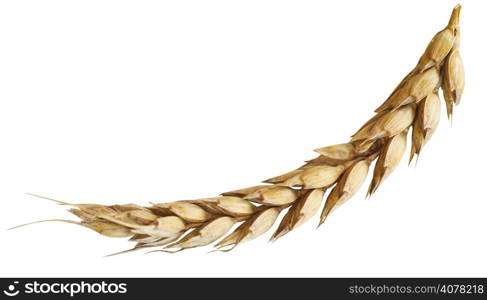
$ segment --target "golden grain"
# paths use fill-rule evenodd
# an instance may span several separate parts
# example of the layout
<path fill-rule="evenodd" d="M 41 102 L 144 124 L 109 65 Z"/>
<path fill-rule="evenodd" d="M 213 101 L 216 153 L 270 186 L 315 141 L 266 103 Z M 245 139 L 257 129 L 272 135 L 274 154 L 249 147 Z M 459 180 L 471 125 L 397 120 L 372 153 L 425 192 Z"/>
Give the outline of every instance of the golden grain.
<path fill-rule="evenodd" d="M 431 93 L 425 100 L 420 102 L 417 109 L 417 115 L 414 122 L 413 126 L 411 147 L 411 151 L 410 155 L 409 162 L 411 162 L 414 156 L 419 154 L 421 150 L 424 145 L 430 138 L 436 129 L 439 122 L 441 109 L 441 105 L 439 97 L 437 93 Z"/>
<path fill-rule="evenodd" d="M 342 176 L 334 188 L 329 195 L 325 203 L 320 219 L 320 224 L 322 224 L 331 211 L 342 204 L 353 196 L 359 189 L 362 185 L 366 178 L 368 174 L 368 170 L 370 162 L 365 159 L 359 161 L 349 168 L 347 170 Z"/>
<path fill-rule="evenodd" d="M 457 105 L 460 103 L 461 97 L 463 93 L 465 82 L 464 68 L 462 59 L 460 55 L 459 50 L 453 50 L 448 56 L 445 61 L 443 68 L 444 77 L 442 83 L 443 96 L 447 105 L 447 112 L 449 117 L 451 117 L 453 113 L 453 104 Z"/>
<path fill-rule="evenodd" d="M 349 142 L 315 149 L 319 156 L 293 171 L 265 180 L 265 184 L 223 193 L 218 197 L 155 204 L 145 207 L 132 204 L 106 206 L 94 204 L 72 204 L 47 198 L 59 204 L 73 206 L 69 211 L 78 217 L 81 221 L 55 220 L 82 225 L 108 237 L 129 237 L 138 244 L 132 250 L 151 247 L 162 247 L 182 250 L 207 245 L 225 237 L 215 246 L 231 248 L 262 235 L 272 227 L 281 212 L 285 213 L 271 239 L 279 238 L 304 223 L 319 211 L 326 189 L 331 188 L 321 214 L 320 225 L 332 211 L 355 194 L 366 179 L 371 161 L 376 161 L 371 182 L 367 194 L 371 195 L 399 164 L 406 147 L 408 130 L 412 127 L 411 159 L 420 152 L 437 127 L 440 115 L 440 100 L 437 93 L 442 87 L 449 118 L 453 111 L 453 105 L 459 104 L 465 83 L 463 62 L 459 52 L 460 35 L 459 22 L 460 6 L 456 6 L 453 11 L 447 26 L 435 35 L 414 68 L 398 85 L 376 112 L 352 137 Z M 242 222 L 232 233 L 224 237 L 234 224 Z"/>

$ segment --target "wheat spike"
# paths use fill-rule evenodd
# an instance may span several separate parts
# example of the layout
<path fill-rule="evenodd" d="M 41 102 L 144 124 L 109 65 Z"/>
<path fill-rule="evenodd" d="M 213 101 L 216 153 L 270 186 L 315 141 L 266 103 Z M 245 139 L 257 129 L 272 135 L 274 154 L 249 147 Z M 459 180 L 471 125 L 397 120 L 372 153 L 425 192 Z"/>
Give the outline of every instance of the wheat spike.
<path fill-rule="evenodd" d="M 376 114 L 357 131 L 348 142 L 317 149 L 318 157 L 308 161 L 302 166 L 285 174 L 265 180 L 264 184 L 223 193 L 217 197 L 152 204 L 145 207 L 133 204 L 120 205 L 74 204 L 53 200 L 60 204 L 71 206 L 69 211 L 79 218 L 80 222 L 66 221 L 84 226 L 108 237 L 129 237 L 138 244 L 131 250 L 156 247 L 178 251 L 210 244 L 215 242 L 218 249 L 230 247 L 227 251 L 242 243 L 253 239 L 267 232 L 277 220 L 281 212 L 285 213 L 271 239 L 275 240 L 291 231 L 309 219 L 319 211 L 326 191 L 330 190 L 321 213 L 320 224 L 324 222 L 331 212 L 355 194 L 366 179 L 371 162 L 376 161 L 367 194 L 371 195 L 398 165 L 406 149 L 408 132 L 412 129 L 410 160 L 420 152 L 438 125 L 440 114 L 439 88 L 442 89 L 449 117 L 451 117 L 454 105 L 459 105 L 464 87 L 464 69 L 459 50 L 460 36 L 459 24 L 460 4 L 454 8 L 446 27 L 435 35 L 414 68 L 399 84 L 383 104 L 376 109 Z M 234 225 L 240 223 L 234 231 L 226 235 Z"/>

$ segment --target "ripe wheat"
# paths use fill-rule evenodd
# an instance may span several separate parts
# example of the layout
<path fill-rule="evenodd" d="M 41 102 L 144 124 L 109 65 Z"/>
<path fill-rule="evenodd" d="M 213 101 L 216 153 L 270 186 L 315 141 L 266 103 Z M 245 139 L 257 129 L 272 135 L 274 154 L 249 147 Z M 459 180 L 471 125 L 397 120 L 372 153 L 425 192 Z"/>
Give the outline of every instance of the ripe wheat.
<path fill-rule="evenodd" d="M 284 215 L 271 239 L 275 240 L 304 223 L 319 211 L 326 191 L 331 190 L 326 199 L 320 220 L 321 225 L 331 212 L 354 195 L 366 179 L 371 162 L 376 161 L 367 194 L 371 195 L 398 165 L 406 149 L 408 132 L 412 126 L 410 161 L 417 156 L 438 125 L 440 114 L 440 99 L 438 93 L 441 87 L 449 118 L 451 118 L 454 105 L 459 104 L 464 86 L 464 70 L 459 51 L 460 33 L 458 23 L 461 6 L 454 7 L 448 26 L 434 36 L 414 69 L 405 77 L 382 105 L 376 109 L 376 114 L 355 133 L 349 142 L 317 149 L 318 157 L 307 162 L 296 170 L 264 181 L 266 184 L 223 193 L 218 197 L 153 204 L 145 207 L 133 204 L 107 206 L 94 204 L 74 204 L 53 200 L 60 204 L 72 206 L 69 211 L 78 217 L 81 221 L 57 220 L 82 225 L 108 237 L 128 237 L 137 244 L 133 249 L 157 247 L 176 251 L 207 245 L 221 239 L 215 246 L 222 251 L 228 251 L 267 232 L 277 220 L 280 213 Z M 234 231 L 226 235 L 236 223 L 241 223 Z"/>

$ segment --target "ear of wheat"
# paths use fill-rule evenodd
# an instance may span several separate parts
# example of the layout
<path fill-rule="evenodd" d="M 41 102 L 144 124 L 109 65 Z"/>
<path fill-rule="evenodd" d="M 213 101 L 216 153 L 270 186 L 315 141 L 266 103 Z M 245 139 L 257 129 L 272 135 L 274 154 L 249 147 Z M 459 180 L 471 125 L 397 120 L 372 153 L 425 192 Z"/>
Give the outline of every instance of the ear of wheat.
<path fill-rule="evenodd" d="M 459 104 L 464 86 L 464 71 L 459 49 L 460 36 L 459 21 L 460 5 L 454 8 L 447 26 L 433 37 L 416 66 L 399 84 L 383 104 L 376 109 L 376 114 L 353 135 L 349 142 L 317 149 L 318 157 L 308 161 L 302 166 L 285 174 L 265 180 L 265 184 L 223 193 L 217 197 L 161 203 L 144 206 L 132 204 L 119 205 L 75 204 L 54 200 L 60 204 L 70 206 L 69 211 L 78 217 L 81 221 L 58 220 L 82 225 L 108 237 L 128 237 L 137 244 L 130 250 L 155 247 L 177 251 L 208 245 L 220 239 L 215 246 L 222 251 L 228 251 L 267 232 L 277 220 L 280 214 L 285 213 L 271 239 L 271 241 L 281 237 L 304 223 L 319 211 L 326 191 L 330 190 L 321 213 L 320 224 L 324 222 L 330 213 L 354 195 L 366 179 L 371 162 L 376 161 L 367 195 L 371 195 L 398 165 L 406 149 L 408 131 L 412 126 L 410 160 L 418 155 L 437 127 L 440 116 L 440 99 L 438 93 L 441 87 L 449 118 L 453 117 L 453 106 Z M 233 232 L 227 234 L 236 223 L 241 223 Z"/>

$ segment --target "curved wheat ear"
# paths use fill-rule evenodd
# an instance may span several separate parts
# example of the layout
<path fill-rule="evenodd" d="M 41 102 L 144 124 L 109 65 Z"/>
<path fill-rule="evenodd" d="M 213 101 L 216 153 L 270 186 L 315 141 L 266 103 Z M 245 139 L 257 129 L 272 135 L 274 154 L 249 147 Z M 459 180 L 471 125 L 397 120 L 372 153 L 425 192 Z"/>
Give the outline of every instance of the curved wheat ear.
<path fill-rule="evenodd" d="M 227 251 L 242 243 L 253 239 L 267 232 L 277 220 L 280 214 L 285 213 L 271 239 L 279 238 L 301 225 L 319 211 L 326 191 L 330 189 L 321 214 L 320 225 L 331 212 L 355 194 L 365 180 L 371 163 L 376 161 L 368 192 L 370 196 L 398 165 L 406 149 L 409 129 L 413 127 L 410 160 L 418 155 L 438 125 L 440 110 L 439 88 L 442 88 L 449 118 L 453 112 L 453 105 L 459 104 L 464 86 L 464 71 L 459 51 L 460 33 L 458 24 L 460 9 L 459 5 L 454 8 L 448 25 L 434 36 L 415 67 L 399 84 L 383 104 L 376 109 L 376 114 L 353 135 L 349 142 L 317 149 L 318 157 L 308 161 L 302 166 L 285 174 L 265 180 L 265 184 L 223 193 L 218 197 L 153 204 L 145 207 L 133 204 L 118 205 L 74 204 L 58 201 L 59 204 L 71 206 L 70 212 L 79 217 L 80 221 L 75 223 L 89 228 L 109 237 L 128 237 L 137 243 L 133 249 L 156 247 L 177 251 L 207 245 L 217 241 L 216 248 Z M 236 223 L 241 223 L 232 233 L 228 233 Z"/>

